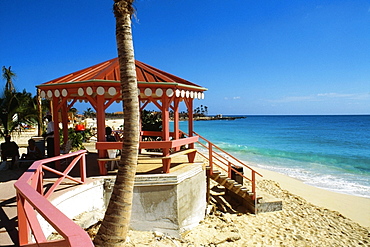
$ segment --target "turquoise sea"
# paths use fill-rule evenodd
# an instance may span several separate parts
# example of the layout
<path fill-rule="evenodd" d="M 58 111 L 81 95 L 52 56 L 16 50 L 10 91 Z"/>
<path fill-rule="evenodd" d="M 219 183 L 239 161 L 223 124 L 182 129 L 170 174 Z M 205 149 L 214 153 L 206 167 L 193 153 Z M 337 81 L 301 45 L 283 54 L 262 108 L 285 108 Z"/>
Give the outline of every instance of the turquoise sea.
<path fill-rule="evenodd" d="M 278 172 L 300 180 L 307 184 L 337 192 L 370 198 L 370 115 L 342 116 L 323 116 L 247 116 L 243 119 L 229 120 L 195 121 L 193 130 L 221 148 L 248 164 L 257 165 L 262 168 Z M 179 127 L 183 130 L 187 131 L 187 122 L 181 122 Z"/>

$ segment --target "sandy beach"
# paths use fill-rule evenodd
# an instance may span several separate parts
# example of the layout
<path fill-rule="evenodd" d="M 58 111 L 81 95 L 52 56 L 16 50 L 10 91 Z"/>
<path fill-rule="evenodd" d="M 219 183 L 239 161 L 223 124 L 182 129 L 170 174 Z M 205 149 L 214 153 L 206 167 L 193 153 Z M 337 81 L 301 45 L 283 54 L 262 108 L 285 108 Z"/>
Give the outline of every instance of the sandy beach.
<path fill-rule="evenodd" d="M 275 196 L 283 201 L 283 211 L 255 214 L 242 214 L 238 212 L 238 205 L 231 205 L 220 197 L 224 203 L 220 206 L 220 201 L 212 200 L 216 210 L 205 218 L 199 225 L 190 231 L 184 233 L 181 239 L 175 238 L 158 233 L 130 231 L 129 236 L 130 240 L 128 246 L 370 246 L 370 199 L 332 192 L 307 185 L 297 180 L 278 173 L 254 167 L 259 172 L 265 176 L 258 181 L 258 189 Z M 28 134 L 13 138 L 19 144 L 25 144 L 34 133 L 26 133 Z M 95 232 L 93 226 L 90 232 Z"/>
<path fill-rule="evenodd" d="M 277 181 L 262 178 L 258 183 L 259 189 L 274 195 L 283 200 L 283 210 L 278 212 L 262 213 L 256 215 L 250 214 L 242 214 L 237 211 L 238 205 L 231 205 L 224 201 L 223 205 L 216 204 L 217 210 L 210 214 L 196 227 L 190 231 L 183 233 L 182 238 L 175 238 L 156 232 L 149 232 L 129 231 L 129 246 L 257 246 L 370 246 L 369 222 L 361 219 L 369 216 L 369 199 L 338 194 L 318 189 L 313 191 L 323 193 L 317 198 L 321 205 L 307 201 L 304 197 L 310 198 L 313 194 L 310 187 L 305 185 L 299 181 L 274 173 L 267 172 L 265 178 L 271 175 L 280 177 L 286 180 L 281 187 Z M 336 205 L 346 200 L 353 202 L 353 208 L 340 207 L 342 211 L 335 211 Z M 295 195 L 284 188 L 292 186 L 303 195 L 301 196 Z M 97 231 L 93 226 L 89 231 L 93 234 Z M 367 228 L 354 220 L 366 223 Z"/>
<path fill-rule="evenodd" d="M 275 196 L 283 201 L 283 211 L 255 214 L 242 214 L 238 212 L 239 205 L 230 205 L 219 192 L 222 187 L 215 184 L 213 196 L 219 200 L 212 199 L 215 209 L 211 214 L 206 216 L 204 220 L 195 228 L 182 234 L 182 238 L 175 238 L 156 232 L 149 232 L 129 231 L 129 246 L 370 246 L 370 198 L 360 197 L 337 193 L 321 189 L 305 184 L 300 181 L 278 173 L 256 167 L 252 167 L 265 176 L 258 179 L 258 190 Z M 96 227 L 92 226 L 89 230 L 93 236 L 96 231 Z"/>

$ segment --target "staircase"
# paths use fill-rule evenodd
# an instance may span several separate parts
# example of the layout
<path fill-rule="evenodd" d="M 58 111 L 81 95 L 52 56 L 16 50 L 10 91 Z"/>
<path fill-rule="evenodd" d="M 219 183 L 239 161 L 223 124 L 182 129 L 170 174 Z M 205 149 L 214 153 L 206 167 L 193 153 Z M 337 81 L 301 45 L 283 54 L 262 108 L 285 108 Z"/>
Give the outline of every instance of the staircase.
<path fill-rule="evenodd" d="M 247 212 L 256 213 L 257 213 L 257 202 L 261 199 L 263 199 L 261 197 L 254 199 L 254 193 L 248 190 L 246 187 L 218 171 L 219 170 L 213 170 L 212 174 L 211 172 L 210 174 L 210 167 L 207 167 L 207 176 L 225 188 L 225 193 L 230 194 L 231 198 L 237 201 L 242 205 L 243 205 Z"/>
<path fill-rule="evenodd" d="M 212 174 L 209 175 L 211 179 L 212 179 L 220 185 L 224 186 L 227 189 L 238 195 L 242 198 L 248 199 L 252 199 L 252 197 L 253 193 L 249 191 L 248 190 L 245 186 L 244 188 L 243 185 L 230 178 L 229 178 L 225 175 L 221 174 L 221 172 L 217 170 L 214 170 Z M 209 169 L 208 167 L 207 170 Z"/>
<path fill-rule="evenodd" d="M 256 185 L 256 175 L 262 176 L 262 175 L 233 156 L 220 148 L 195 132 L 192 133 L 200 138 L 197 144 L 207 150 L 208 155 L 205 155 L 204 152 L 198 152 L 204 159 L 208 161 L 207 172 L 207 177 L 213 180 L 226 189 L 226 192 L 230 194 L 232 198 L 237 200 L 239 202 L 251 213 L 276 211 L 282 209 L 282 201 L 275 198 L 271 201 L 272 196 L 268 195 L 269 201 L 263 200 L 262 196 L 257 196 Z M 244 186 L 243 179 L 247 182 L 249 189 Z M 247 173 L 251 173 L 248 178 Z"/>

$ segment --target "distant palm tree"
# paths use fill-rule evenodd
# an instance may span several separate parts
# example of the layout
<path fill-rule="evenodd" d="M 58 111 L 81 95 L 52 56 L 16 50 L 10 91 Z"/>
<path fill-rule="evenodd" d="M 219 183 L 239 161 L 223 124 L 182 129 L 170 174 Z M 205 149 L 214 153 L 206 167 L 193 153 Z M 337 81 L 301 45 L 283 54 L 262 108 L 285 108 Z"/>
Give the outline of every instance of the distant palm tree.
<path fill-rule="evenodd" d="M 0 135 L 4 137 L 4 136 L 16 131 L 21 132 L 26 125 L 33 125 L 37 123 L 38 116 L 36 100 L 36 97 L 32 97 L 31 93 L 26 92 L 25 90 L 22 92 L 18 92 L 8 91 L 6 89 L 2 97 L 0 97 Z"/>
<path fill-rule="evenodd" d="M 89 118 L 93 117 L 97 114 L 91 109 L 93 108 L 87 108 L 87 110 L 83 112 L 84 117 Z"/>
<path fill-rule="evenodd" d="M 8 91 L 15 91 L 15 88 L 13 82 L 13 78 L 17 76 L 16 75 L 11 69 L 11 66 L 8 67 L 10 68 L 6 68 L 4 65 L 2 69 L 3 75 L 3 77 L 6 81 L 5 90 Z"/>
<path fill-rule="evenodd" d="M 103 220 L 100 228 L 94 240 L 95 246 L 123 246 L 126 240 L 130 222 L 131 216 L 134 183 L 138 159 L 139 137 L 139 105 L 137 81 L 131 27 L 131 17 L 134 12 L 133 4 L 134 0 L 114 0 L 114 13 L 116 20 L 116 38 L 120 68 L 122 95 L 122 99 L 124 111 L 124 142 L 121 152 L 121 158 L 115 183 L 109 203 Z"/>

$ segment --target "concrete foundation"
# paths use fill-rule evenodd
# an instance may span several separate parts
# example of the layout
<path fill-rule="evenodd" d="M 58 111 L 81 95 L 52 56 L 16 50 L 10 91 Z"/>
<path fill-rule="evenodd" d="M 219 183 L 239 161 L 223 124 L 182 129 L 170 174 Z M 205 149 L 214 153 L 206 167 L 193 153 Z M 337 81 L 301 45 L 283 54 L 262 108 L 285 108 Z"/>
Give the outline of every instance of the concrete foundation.
<path fill-rule="evenodd" d="M 130 229 L 144 231 L 157 231 L 166 233 L 172 236 L 179 237 L 182 232 L 189 230 L 198 225 L 200 221 L 204 219 L 206 208 L 206 175 L 201 163 L 194 163 L 184 166 L 172 173 L 166 174 L 159 174 L 137 175 L 135 179 L 135 183 L 133 201 L 133 207 L 130 225 Z M 84 228 L 102 218 L 109 200 L 114 182 L 114 176 L 101 178 L 90 178 L 90 182 L 84 185 L 79 185 L 72 188 L 67 188 L 56 193 L 51 200 L 54 205 L 71 219 L 78 218 Z M 54 230 L 45 220 L 41 219 L 40 222 L 46 236 L 50 235 Z"/>

